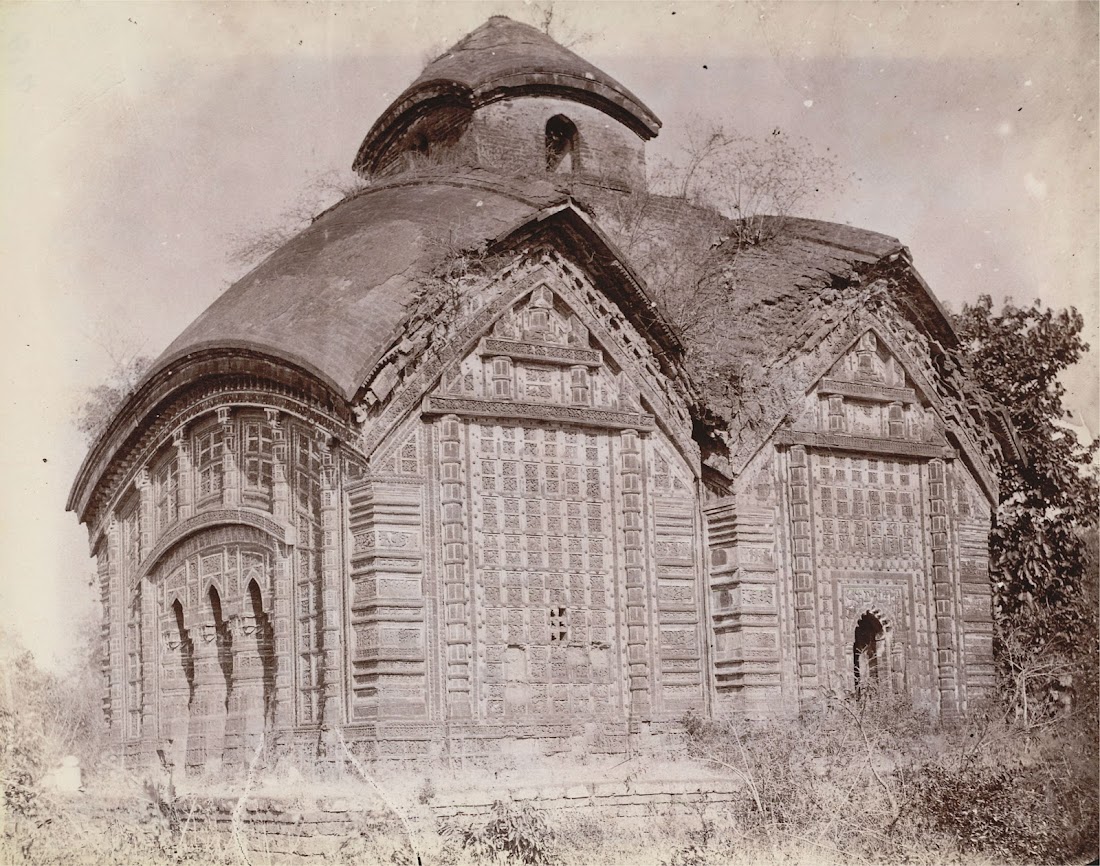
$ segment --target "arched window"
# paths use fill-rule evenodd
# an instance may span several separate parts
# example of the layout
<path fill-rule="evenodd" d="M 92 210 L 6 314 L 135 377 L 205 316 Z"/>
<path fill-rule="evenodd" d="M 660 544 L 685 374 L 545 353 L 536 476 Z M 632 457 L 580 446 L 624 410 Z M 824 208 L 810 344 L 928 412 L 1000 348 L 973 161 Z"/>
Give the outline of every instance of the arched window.
<path fill-rule="evenodd" d="M 225 706 L 227 711 L 232 690 L 233 667 L 232 638 L 228 624 L 224 617 L 219 595 L 215 587 L 211 586 L 208 594 L 214 626 L 218 661 L 225 681 Z"/>
<path fill-rule="evenodd" d="M 853 671 L 856 694 L 861 694 L 876 687 L 879 683 L 880 656 L 885 635 L 881 621 L 873 614 L 866 611 L 857 623 L 853 648 Z"/>
<path fill-rule="evenodd" d="M 275 666 L 273 628 L 269 618 L 263 607 L 261 591 L 256 581 L 250 580 L 248 590 L 251 607 L 251 619 L 255 626 L 256 647 L 260 660 L 263 673 L 263 706 L 265 723 L 270 724 L 273 720 L 275 685 Z"/>
<path fill-rule="evenodd" d="M 171 607 L 176 627 L 175 639 L 170 644 L 170 649 L 178 649 L 180 653 L 180 659 L 188 689 L 188 708 L 193 703 L 195 689 L 195 671 L 193 643 L 185 626 L 183 607 L 178 598 Z"/>
<path fill-rule="evenodd" d="M 576 170 L 579 166 L 578 157 L 578 146 L 579 140 L 577 128 L 571 120 L 563 115 L 556 115 L 547 122 L 545 132 L 546 165 L 548 171 L 559 173 L 568 173 Z"/>

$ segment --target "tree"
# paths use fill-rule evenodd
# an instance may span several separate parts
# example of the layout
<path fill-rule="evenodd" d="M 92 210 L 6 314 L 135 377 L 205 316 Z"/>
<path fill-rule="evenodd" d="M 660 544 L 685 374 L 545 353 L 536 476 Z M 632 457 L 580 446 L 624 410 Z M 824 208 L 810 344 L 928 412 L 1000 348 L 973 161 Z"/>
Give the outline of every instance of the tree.
<path fill-rule="evenodd" d="M 126 357 L 112 357 L 114 366 L 106 381 L 88 391 L 85 401 L 76 413 L 75 423 L 77 428 L 89 444 L 93 443 L 106 428 L 116 412 L 133 392 L 152 362 L 151 358 L 143 354 L 133 354 Z"/>
<path fill-rule="evenodd" d="M 1020 657 L 1029 659 L 1022 666 L 1033 670 L 1035 657 L 1041 655 L 1048 664 L 1057 656 L 1070 663 L 1085 662 L 1094 667 L 1097 648 L 1097 614 L 1095 608 L 1095 559 L 1089 554 L 1090 534 L 1095 531 L 1099 502 L 1097 476 L 1090 466 L 1100 440 L 1083 446 L 1072 432 L 1060 426 L 1064 389 L 1057 377 L 1089 349 L 1080 337 L 1084 321 L 1076 309 L 1053 311 L 1036 301 L 1029 306 L 1016 306 L 1010 299 L 996 315 L 990 296 L 982 296 L 974 306 L 966 305 L 955 320 L 962 347 L 980 385 L 1008 411 L 1026 459 L 1006 459 L 1000 473 L 1000 500 L 990 541 L 995 614 L 999 630 L 1002 668 L 1021 669 Z M 1064 677 L 1065 665 L 1046 664 Z"/>
<path fill-rule="evenodd" d="M 813 200 L 835 192 L 847 181 L 831 153 L 819 153 L 807 139 L 791 137 L 777 127 L 761 139 L 730 131 L 720 124 L 707 124 L 699 117 L 688 123 L 688 140 L 674 159 L 659 166 L 649 179 L 652 191 L 685 199 L 715 211 L 734 221 L 731 238 L 738 248 L 762 243 L 782 234 L 789 219 Z"/>

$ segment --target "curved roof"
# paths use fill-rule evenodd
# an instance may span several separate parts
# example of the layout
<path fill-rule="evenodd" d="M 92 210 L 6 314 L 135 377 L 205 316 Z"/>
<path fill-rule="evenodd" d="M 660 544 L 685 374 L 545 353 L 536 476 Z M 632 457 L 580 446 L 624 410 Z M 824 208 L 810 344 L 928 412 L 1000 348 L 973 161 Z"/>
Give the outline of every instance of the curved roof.
<path fill-rule="evenodd" d="M 393 138 L 418 117 L 440 104 L 461 104 L 473 108 L 510 96 L 541 94 L 554 94 L 596 106 L 625 124 L 645 140 L 656 136 L 662 123 L 644 103 L 620 83 L 534 27 L 495 15 L 427 65 L 418 78 L 387 108 L 365 137 L 353 164 L 355 170 L 371 169 Z"/>
<path fill-rule="evenodd" d="M 234 348 L 256 351 L 285 360 L 315 375 L 349 401 L 407 313 L 407 305 L 418 285 L 417 279 L 447 248 L 468 249 L 506 233 L 548 205 L 562 201 L 562 196 L 550 183 L 528 183 L 521 194 L 512 187 L 479 178 L 454 176 L 376 186 L 329 210 L 224 293 L 177 338 L 160 357 L 150 375 L 192 353 L 211 348 Z"/>

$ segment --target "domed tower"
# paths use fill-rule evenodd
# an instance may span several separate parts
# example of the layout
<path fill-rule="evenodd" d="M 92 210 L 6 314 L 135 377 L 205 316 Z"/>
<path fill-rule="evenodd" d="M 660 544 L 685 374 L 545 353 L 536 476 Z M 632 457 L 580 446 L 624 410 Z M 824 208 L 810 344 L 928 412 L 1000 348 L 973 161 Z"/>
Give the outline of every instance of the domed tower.
<path fill-rule="evenodd" d="M 366 136 L 353 163 L 354 170 L 367 178 L 393 174 L 423 159 L 454 164 L 473 164 L 515 176 L 570 172 L 612 187 L 641 188 L 645 182 L 644 143 L 658 133 L 661 123 L 651 110 L 618 82 L 535 28 L 496 15 L 430 63 L 413 83 L 388 107 Z"/>

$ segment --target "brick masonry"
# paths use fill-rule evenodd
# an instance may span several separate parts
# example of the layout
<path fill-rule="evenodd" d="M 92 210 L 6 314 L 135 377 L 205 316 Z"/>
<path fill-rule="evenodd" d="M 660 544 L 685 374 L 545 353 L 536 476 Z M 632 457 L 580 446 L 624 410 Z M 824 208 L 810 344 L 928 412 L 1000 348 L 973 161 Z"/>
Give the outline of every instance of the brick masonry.
<path fill-rule="evenodd" d="M 887 688 L 945 715 L 965 711 L 994 686 L 987 542 L 999 447 L 982 401 L 950 358 L 951 328 L 896 239 L 844 227 L 791 219 L 779 239 L 730 252 L 733 225 L 714 212 L 645 191 L 644 141 L 659 125 L 630 95 L 599 75 L 567 87 L 565 72 L 525 72 L 502 90 L 428 108 L 416 123 L 369 140 L 388 147 L 449 151 L 428 177 L 395 160 L 389 178 L 332 210 L 223 297 L 175 343 L 88 456 L 69 502 L 89 527 L 104 607 L 104 706 L 114 750 L 134 762 L 165 758 L 194 772 L 240 769 L 262 735 L 271 752 L 307 763 L 336 762 L 341 738 L 358 757 L 394 759 L 573 753 L 630 754 L 673 728 L 686 712 L 764 716 L 796 713 L 829 692 Z M 739 289 L 712 309 L 745 376 L 736 398 L 684 372 L 701 347 L 682 344 L 646 292 L 682 254 L 720 257 L 717 273 Z M 258 303 L 289 311 L 271 323 L 253 315 Z M 440 275 L 440 231 L 455 245 Z M 512 52 L 485 62 L 528 62 Z"/>

